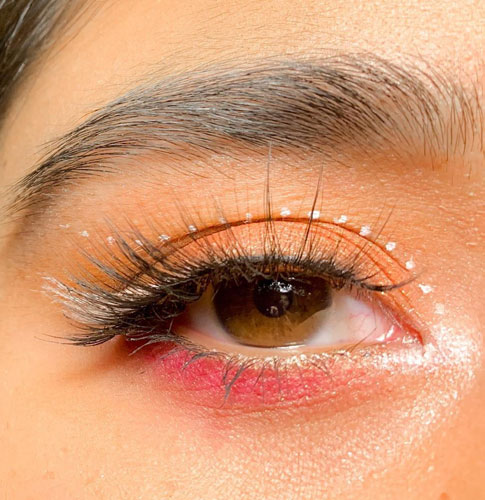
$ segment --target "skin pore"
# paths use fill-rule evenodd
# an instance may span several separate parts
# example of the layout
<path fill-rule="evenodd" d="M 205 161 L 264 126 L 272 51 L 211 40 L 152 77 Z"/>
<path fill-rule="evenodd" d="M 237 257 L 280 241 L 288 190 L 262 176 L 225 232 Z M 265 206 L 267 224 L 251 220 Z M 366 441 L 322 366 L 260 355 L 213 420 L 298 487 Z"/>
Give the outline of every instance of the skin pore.
<path fill-rule="evenodd" d="M 318 150 L 255 147 L 218 137 L 217 148 L 194 159 L 192 152 L 181 148 L 178 155 L 145 150 L 113 160 L 116 171 L 78 178 L 59 187 L 41 211 L 25 220 L 4 212 L 0 248 L 3 265 L 0 274 L 0 365 L 3 373 L 0 382 L 0 491 L 5 498 L 276 499 L 477 499 L 484 495 L 485 451 L 483 337 L 484 242 L 485 210 L 483 131 L 479 109 L 467 125 L 461 108 L 440 114 L 453 142 L 425 150 L 395 142 L 393 148 L 350 148 L 331 157 Z M 303 220 L 315 209 L 321 221 L 365 237 L 390 257 L 378 259 L 396 282 L 410 276 L 414 280 L 393 295 L 406 324 L 411 322 L 422 338 L 406 349 L 382 346 L 364 361 L 337 364 L 336 384 L 294 404 L 248 405 L 212 405 L 212 394 L 198 398 L 207 364 L 189 380 L 172 377 L 150 354 L 131 356 L 120 338 L 92 348 L 45 341 L 47 336 L 66 337 L 74 331 L 60 304 L 42 290 L 46 277 L 64 281 L 72 274 L 86 276 L 84 251 L 106 256 L 116 225 L 125 237 L 132 226 L 148 239 L 153 233 L 182 236 L 191 224 L 203 229 L 218 224 L 222 215 L 229 222 L 265 216 L 268 206 L 263 197 L 268 188 L 275 217 Z M 431 70 L 460 86 L 478 107 L 482 106 L 485 3 L 477 1 L 391 1 L 339 2 L 122 0 L 87 3 L 84 13 L 69 28 L 56 34 L 50 50 L 39 59 L 16 92 L 0 134 L 0 184 L 12 203 L 10 188 L 47 158 L 44 145 L 70 132 L 130 89 L 216 67 L 251 67 L 272 61 L 306 61 L 352 54 L 373 54 L 391 63 Z M 297 224 L 288 223 L 278 236 L 284 247 L 302 236 Z M 219 247 L 231 249 L 230 232 L 220 232 Z M 422 137 L 403 125 L 415 146 Z M 443 110 L 449 110 L 446 91 L 441 93 Z M 100 270 L 87 266 L 97 279 Z"/>

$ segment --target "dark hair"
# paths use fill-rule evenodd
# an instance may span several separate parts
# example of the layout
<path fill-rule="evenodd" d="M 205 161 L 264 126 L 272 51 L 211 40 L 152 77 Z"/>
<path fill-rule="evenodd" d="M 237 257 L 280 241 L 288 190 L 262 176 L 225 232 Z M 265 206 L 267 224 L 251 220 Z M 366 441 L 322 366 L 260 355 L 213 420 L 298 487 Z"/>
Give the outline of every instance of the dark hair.
<path fill-rule="evenodd" d="M 71 2 L 67 0 L 0 0 L 0 122 L 4 116 L 13 92 L 19 81 L 25 74 L 31 63 L 48 44 L 49 36 L 57 25 L 62 16 Z"/>

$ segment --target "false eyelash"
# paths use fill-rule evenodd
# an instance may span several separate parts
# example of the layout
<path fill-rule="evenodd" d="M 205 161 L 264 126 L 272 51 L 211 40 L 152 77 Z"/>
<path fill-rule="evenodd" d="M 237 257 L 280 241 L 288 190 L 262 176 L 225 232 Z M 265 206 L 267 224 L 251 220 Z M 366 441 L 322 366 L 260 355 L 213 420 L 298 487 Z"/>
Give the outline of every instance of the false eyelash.
<path fill-rule="evenodd" d="M 234 244 L 230 249 L 221 242 L 217 245 L 204 244 L 204 230 L 199 235 L 188 233 L 188 240 L 199 243 L 200 254 L 196 257 L 188 255 L 184 250 L 183 241 L 176 242 L 154 243 L 134 228 L 129 241 L 115 230 L 115 247 L 121 255 L 108 254 L 104 260 L 93 255 L 85 254 L 89 262 L 105 277 L 101 280 L 84 270 L 84 277 L 72 277 L 67 283 L 49 277 L 46 289 L 65 305 L 66 313 L 78 330 L 77 334 L 66 337 L 67 341 L 76 345 L 98 345 L 120 335 L 132 340 L 137 339 L 183 342 L 181 338 L 170 330 L 173 320 L 180 315 L 188 304 L 199 299 L 209 284 L 227 281 L 250 281 L 258 277 L 294 276 L 302 277 L 317 276 L 327 278 L 334 288 L 353 288 L 375 292 L 386 292 L 401 286 L 405 283 L 381 283 L 372 281 L 377 273 L 363 274 L 360 270 L 360 260 L 363 256 L 363 250 L 359 249 L 353 256 L 347 257 L 345 262 L 340 262 L 338 243 L 330 252 L 309 237 L 309 220 L 299 251 L 286 253 L 280 242 L 274 225 L 275 219 L 266 218 L 264 239 L 267 243 L 264 253 L 256 257 L 247 252 L 232 230 L 231 224 L 225 223 L 218 229 L 228 231 Z M 209 228 L 209 234 L 215 234 L 217 228 Z"/>

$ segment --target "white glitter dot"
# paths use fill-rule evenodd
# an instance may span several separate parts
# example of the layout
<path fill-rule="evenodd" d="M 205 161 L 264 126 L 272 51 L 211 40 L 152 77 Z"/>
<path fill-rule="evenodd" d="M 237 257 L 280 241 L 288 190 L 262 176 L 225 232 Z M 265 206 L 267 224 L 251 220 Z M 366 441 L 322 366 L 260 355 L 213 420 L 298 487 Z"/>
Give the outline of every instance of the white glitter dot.
<path fill-rule="evenodd" d="M 444 305 L 441 303 L 437 303 L 435 307 L 435 313 L 439 315 L 443 315 L 445 311 Z"/>
<path fill-rule="evenodd" d="M 362 236 L 367 236 L 371 234 L 371 227 L 366 225 L 361 227 L 359 235 L 360 234 Z"/>
<path fill-rule="evenodd" d="M 220 217 L 219 219 L 219 223 L 222 224 L 227 224 L 227 220 L 223 217 Z"/>
<path fill-rule="evenodd" d="M 394 242 L 390 242 L 386 243 L 386 246 L 385 246 L 388 251 L 393 251 L 396 247 L 396 243 Z"/>
<path fill-rule="evenodd" d="M 280 212 L 280 215 L 284 217 L 291 215 L 291 211 L 286 207 L 283 207 Z"/>
<path fill-rule="evenodd" d="M 189 224 L 188 229 L 191 232 L 195 232 L 197 231 L 197 227 L 194 225 L 190 225 Z"/>
<path fill-rule="evenodd" d="M 135 243 L 138 244 L 136 245 L 143 246 L 143 244 L 141 240 L 137 239 L 136 238 Z"/>
<path fill-rule="evenodd" d="M 312 219 L 318 219 L 320 216 L 320 211 L 316 210 L 314 210 L 307 213 L 308 217 Z"/>
<path fill-rule="evenodd" d="M 347 222 L 348 221 L 348 217 L 345 215 L 341 215 L 340 217 L 336 218 L 334 218 L 334 222 L 338 224 L 343 224 Z"/>
<path fill-rule="evenodd" d="M 79 233 L 82 237 L 89 237 L 89 235 L 88 231 L 85 230 Z"/>
<path fill-rule="evenodd" d="M 170 236 L 166 234 L 161 234 L 159 237 L 160 240 L 163 241 L 168 241 L 170 240 Z"/>
<path fill-rule="evenodd" d="M 248 212 L 245 215 L 245 221 L 243 222 L 248 223 L 252 220 L 252 214 Z"/>
<path fill-rule="evenodd" d="M 66 229 L 70 228 L 70 224 L 61 224 L 58 226 L 62 229 Z"/>
<path fill-rule="evenodd" d="M 423 293 L 424 294 L 428 294 L 432 292 L 433 290 L 433 288 L 429 285 L 418 284 L 419 287 Z"/>
<path fill-rule="evenodd" d="M 115 238 L 112 236 L 108 236 L 107 239 L 108 244 L 113 245 L 115 241 Z"/>
<path fill-rule="evenodd" d="M 412 258 L 406 262 L 405 265 L 406 269 L 410 270 L 415 268 L 415 264 L 413 259 Z"/>

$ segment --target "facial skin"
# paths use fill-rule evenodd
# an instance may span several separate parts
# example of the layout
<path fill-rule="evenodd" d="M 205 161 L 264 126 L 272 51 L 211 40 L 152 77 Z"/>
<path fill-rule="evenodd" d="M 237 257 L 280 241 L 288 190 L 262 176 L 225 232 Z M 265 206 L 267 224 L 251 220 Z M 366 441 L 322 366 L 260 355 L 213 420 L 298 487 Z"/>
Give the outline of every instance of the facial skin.
<path fill-rule="evenodd" d="M 155 165 L 169 163 L 170 156 L 149 155 L 138 161 L 128 160 L 120 175 L 95 177 L 67 185 L 43 215 L 19 234 L 19 226 L 5 214 L 0 248 L 3 265 L 0 276 L 0 365 L 3 371 L 0 380 L 0 492 L 5 498 L 276 499 L 477 499 L 485 496 L 485 423 L 483 312 L 485 222 L 484 156 L 478 140 L 443 162 L 429 153 L 393 159 L 383 153 L 364 159 L 350 152 L 343 168 L 334 158 L 325 164 L 320 218 L 330 223 L 345 214 L 348 229 L 357 233 L 366 224 L 383 231 L 375 240 L 383 248 L 387 242 L 398 242 L 392 253 L 403 270 L 412 261 L 420 275 L 405 289 L 407 318 L 418 322 L 424 342 L 416 354 L 371 358 L 361 379 L 302 403 L 264 407 L 215 407 L 171 379 L 164 379 L 146 356 L 130 356 L 119 338 L 96 347 L 83 348 L 45 340 L 47 334 L 59 337 L 72 332 L 72 326 L 52 297 L 41 293 L 44 276 L 61 279 L 80 263 L 79 248 L 92 249 L 111 234 L 103 224 L 106 218 L 120 224 L 128 219 L 147 233 L 150 219 L 176 235 L 187 221 L 180 216 L 181 208 L 206 224 L 218 218 L 214 200 L 231 221 L 262 210 L 261 198 L 265 188 L 267 149 L 256 154 L 228 145 L 222 153 L 193 165 L 181 159 L 171 172 L 156 170 Z M 5 189 L 33 170 L 43 157 L 41 146 L 79 125 L 97 109 L 137 85 L 214 64 L 230 62 L 232 68 L 274 57 L 294 60 L 352 53 L 373 53 L 391 62 L 424 61 L 469 89 L 482 91 L 485 3 L 477 1 L 279 2 L 118 0 L 93 3 L 70 29 L 59 34 L 50 51 L 38 62 L 16 95 L 0 135 L 0 184 Z M 311 208 L 322 156 L 284 153 L 274 150 L 270 183 L 273 206 L 304 214 Z"/>

